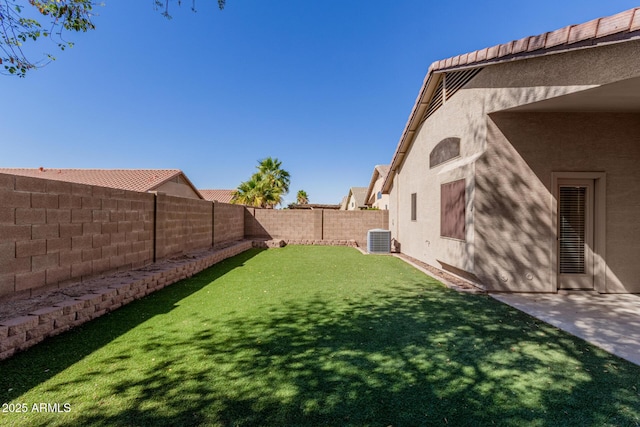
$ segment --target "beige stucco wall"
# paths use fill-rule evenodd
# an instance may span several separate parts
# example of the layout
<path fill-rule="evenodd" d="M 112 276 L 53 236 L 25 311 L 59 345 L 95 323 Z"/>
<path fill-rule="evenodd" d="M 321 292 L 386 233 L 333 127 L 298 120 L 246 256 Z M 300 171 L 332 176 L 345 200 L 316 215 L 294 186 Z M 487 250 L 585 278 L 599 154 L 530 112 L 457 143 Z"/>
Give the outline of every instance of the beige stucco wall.
<path fill-rule="evenodd" d="M 378 177 L 376 180 L 372 189 L 372 196 L 374 201 L 371 207 L 377 208 L 381 210 L 389 210 L 389 194 L 382 194 L 380 199 L 377 198 L 378 192 L 380 192 L 382 188 L 384 181 L 384 177 L 378 175 Z"/>
<path fill-rule="evenodd" d="M 640 292 L 640 265 L 636 260 L 640 238 L 640 224 L 637 219 L 640 208 L 640 169 L 637 165 L 640 158 L 640 114 L 570 113 L 497 113 L 489 119 L 489 134 L 487 151 L 476 164 L 476 192 L 474 217 L 476 226 L 476 274 L 493 290 L 554 291 L 553 245 L 556 236 L 553 224 L 552 172 L 606 172 L 605 268 L 605 292 Z"/>
<path fill-rule="evenodd" d="M 529 157 L 523 158 L 488 115 L 507 109 L 589 89 L 603 84 L 640 76 L 640 41 L 625 43 L 488 66 L 421 125 L 404 162 L 397 172 L 390 193 L 390 230 L 400 243 L 402 252 L 436 266 L 461 270 L 479 278 L 491 289 L 535 291 L 552 291 L 553 281 L 550 260 L 554 235 L 551 219 L 552 200 L 549 191 L 552 164 L 556 170 L 589 170 L 607 173 L 620 188 L 610 193 L 611 181 L 607 178 L 607 213 L 612 212 L 612 218 L 607 217 L 607 253 L 608 277 L 615 272 L 616 279 L 608 280 L 607 291 L 634 291 L 638 273 L 627 258 L 634 240 L 617 231 L 638 209 L 637 202 L 620 196 L 633 189 L 620 183 L 625 177 L 639 182 L 637 176 L 626 169 L 636 167 L 618 160 L 627 154 L 632 164 L 640 159 L 636 115 L 582 115 L 566 122 L 554 118 L 551 122 L 543 120 L 529 129 L 526 138 L 518 136 L 518 143 L 548 169 L 532 173 Z M 440 185 L 459 179 L 466 179 L 466 235 L 464 241 L 440 237 Z M 433 168 L 429 168 L 429 155 L 438 142 L 451 137 L 461 138 L 460 156 Z M 410 221 L 411 193 L 417 193 L 417 221 Z M 527 115 L 538 117 L 542 113 L 519 113 L 516 129 L 528 121 Z M 546 132 L 551 149 L 538 143 L 537 133 Z M 514 197 L 505 201 L 501 193 L 504 186 Z M 560 144 L 550 137 L 561 133 L 567 136 Z M 588 134 L 580 123 L 591 120 Z M 584 150 L 577 158 L 572 147 L 577 146 Z M 586 162 L 592 156 L 599 156 L 600 163 Z M 625 203 L 625 207 L 611 210 L 614 203 Z M 494 115 L 504 121 L 507 115 Z M 604 143 L 609 149 L 596 148 Z M 609 140 L 617 141 L 614 149 Z"/>

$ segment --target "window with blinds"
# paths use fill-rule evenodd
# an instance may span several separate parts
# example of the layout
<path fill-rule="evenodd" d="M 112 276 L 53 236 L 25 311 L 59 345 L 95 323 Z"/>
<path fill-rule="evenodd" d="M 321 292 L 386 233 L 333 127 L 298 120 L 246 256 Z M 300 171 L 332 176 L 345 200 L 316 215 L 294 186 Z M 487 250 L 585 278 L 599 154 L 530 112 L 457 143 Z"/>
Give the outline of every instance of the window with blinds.
<path fill-rule="evenodd" d="M 586 220 L 586 207 L 587 187 L 559 187 L 559 194 L 560 215 L 559 222 L 559 270 L 561 274 L 582 274 L 586 273 L 585 262 Z"/>

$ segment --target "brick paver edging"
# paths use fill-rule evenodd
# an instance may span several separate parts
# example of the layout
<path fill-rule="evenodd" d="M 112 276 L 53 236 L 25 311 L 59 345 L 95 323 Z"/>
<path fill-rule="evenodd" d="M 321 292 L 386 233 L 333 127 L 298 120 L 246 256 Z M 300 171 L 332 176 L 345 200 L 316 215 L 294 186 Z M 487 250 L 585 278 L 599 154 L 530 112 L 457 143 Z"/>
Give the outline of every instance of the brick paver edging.
<path fill-rule="evenodd" d="M 226 247 L 192 255 L 166 263 L 132 271 L 130 276 L 116 278 L 116 282 L 105 280 L 104 288 L 94 290 L 87 294 L 33 311 L 29 315 L 0 321 L 0 360 L 7 359 L 15 354 L 41 342 L 45 339 L 59 334 L 105 314 L 133 301 L 204 270 L 223 260 L 239 254 L 251 248 L 254 243 L 250 240 L 245 240 Z"/>

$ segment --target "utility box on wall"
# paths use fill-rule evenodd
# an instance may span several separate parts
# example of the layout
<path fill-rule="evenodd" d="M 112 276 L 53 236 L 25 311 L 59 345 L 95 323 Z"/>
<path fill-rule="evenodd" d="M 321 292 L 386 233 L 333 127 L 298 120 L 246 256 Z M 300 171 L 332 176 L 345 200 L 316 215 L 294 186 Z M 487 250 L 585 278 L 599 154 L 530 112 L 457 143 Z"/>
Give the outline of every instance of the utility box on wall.
<path fill-rule="evenodd" d="M 376 229 L 368 230 L 367 239 L 367 253 L 390 253 L 391 247 L 391 230 Z"/>

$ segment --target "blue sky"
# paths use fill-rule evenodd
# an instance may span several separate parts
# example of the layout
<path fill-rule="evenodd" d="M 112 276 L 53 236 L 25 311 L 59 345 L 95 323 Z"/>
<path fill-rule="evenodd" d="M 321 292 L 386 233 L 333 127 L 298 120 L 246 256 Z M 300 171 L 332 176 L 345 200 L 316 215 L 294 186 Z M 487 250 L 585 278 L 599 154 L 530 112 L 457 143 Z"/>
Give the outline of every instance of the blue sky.
<path fill-rule="evenodd" d="M 268 156 L 277 157 L 291 174 L 291 192 L 284 200 L 292 202 L 298 189 L 306 190 L 312 203 L 339 203 L 351 186 L 368 186 L 375 164 L 389 164 L 428 67 L 433 61 L 609 15 L 637 6 L 637 2 L 622 0 L 453 1 L 403 0 L 227 0 L 226 9 L 218 12 L 215 0 L 196 0 L 196 13 L 192 13 L 190 0 L 171 4 L 171 21 L 153 9 L 153 1 L 107 0 L 97 11 L 95 32 L 66 35 L 76 46 L 61 53 L 45 41 L 34 46 L 37 51 L 54 53 L 58 60 L 22 79 L 0 76 L 1 111 L 0 118 L 0 167 L 95 168 L 181 168 L 198 188 L 234 188 L 253 173 L 258 160 Z"/>

